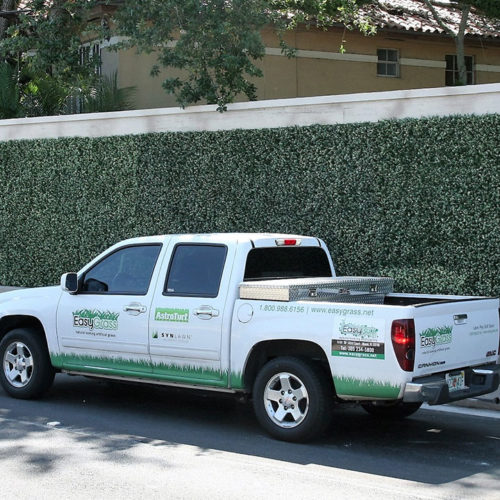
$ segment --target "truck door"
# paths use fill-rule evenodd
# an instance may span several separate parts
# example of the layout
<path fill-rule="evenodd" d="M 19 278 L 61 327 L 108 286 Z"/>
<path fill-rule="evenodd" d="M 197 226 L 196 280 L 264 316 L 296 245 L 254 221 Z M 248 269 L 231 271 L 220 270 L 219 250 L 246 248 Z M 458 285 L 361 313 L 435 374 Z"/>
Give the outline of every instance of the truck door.
<path fill-rule="evenodd" d="M 160 280 L 164 278 L 164 284 L 155 297 L 150 317 L 150 351 L 153 364 L 153 373 L 161 378 L 189 383 L 210 385 L 224 380 L 227 375 L 221 372 L 221 341 L 226 299 L 231 270 L 231 265 L 225 264 L 233 261 L 235 248 L 222 244 L 182 242 L 175 245 L 160 274 Z"/>
<path fill-rule="evenodd" d="M 65 368 L 79 369 L 104 373 L 125 375 L 137 372 L 152 372 L 148 340 L 148 319 L 154 291 L 151 281 L 162 246 L 161 244 L 143 244 L 126 246 L 110 252 L 80 277 L 80 288 L 77 294 L 63 294 L 57 312 L 57 330 L 63 364 Z"/>

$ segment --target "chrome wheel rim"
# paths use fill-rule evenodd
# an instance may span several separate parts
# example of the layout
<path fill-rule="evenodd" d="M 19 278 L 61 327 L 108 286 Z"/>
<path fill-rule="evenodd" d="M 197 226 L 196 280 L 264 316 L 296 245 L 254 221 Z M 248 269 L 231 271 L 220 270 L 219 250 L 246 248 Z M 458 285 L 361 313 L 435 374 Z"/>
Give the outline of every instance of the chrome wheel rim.
<path fill-rule="evenodd" d="M 296 376 L 287 372 L 282 372 L 275 375 L 267 382 L 264 392 L 264 404 L 267 414 L 274 424 L 282 428 L 293 428 L 299 425 L 305 418 L 307 414 L 309 406 L 309 399 L 307 389 L 301 380 Z"/>
<path fill-rule="evenodd" d="M 20 388 L 25 387 L 30 381 L 32 377 L 34 364 L 32 354 L 28 347 L 22 342 L 17 341 L 10 344 L 4 352 L 3 361 L 3 368 L 6 379 L 13 387 Z"/>

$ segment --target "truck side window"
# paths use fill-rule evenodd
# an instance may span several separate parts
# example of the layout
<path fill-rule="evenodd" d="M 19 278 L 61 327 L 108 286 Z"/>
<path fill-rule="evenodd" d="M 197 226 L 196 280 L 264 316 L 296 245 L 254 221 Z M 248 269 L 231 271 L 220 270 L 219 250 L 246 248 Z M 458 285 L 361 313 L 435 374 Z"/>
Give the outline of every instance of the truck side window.
<path fill-rule="evenodd" d="M 180 244 L 176 246 L 170 265 L 164 290 L 164 295 L 185 296 L 217 297 L 227 252 L 227 247 L 222 245 L 190 244 Z"/>
<path fill-rule="evenodd" d="M 161 249 L 161 245 L 141 245 L 125 247 L 114 252 L 106 257 L 98 263 L 84 275 L 81 291 L 88 293 L 123 294 L 130 295 L 147 295 L 153 271 Z"/>

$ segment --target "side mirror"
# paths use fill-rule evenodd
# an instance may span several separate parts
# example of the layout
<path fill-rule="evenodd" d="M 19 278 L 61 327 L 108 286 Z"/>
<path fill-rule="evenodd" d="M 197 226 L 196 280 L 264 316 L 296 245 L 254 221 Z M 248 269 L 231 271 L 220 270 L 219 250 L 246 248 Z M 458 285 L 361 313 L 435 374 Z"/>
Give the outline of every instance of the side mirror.
<path fill-rule="evenodd" d="M 72 294 L 76 293 L 78 290 L 78 277 L 77 273 L 69 272 L 71 273 L 66 273 L 62 275 L 61 280 L 61 287 L 63 290 Z"/>

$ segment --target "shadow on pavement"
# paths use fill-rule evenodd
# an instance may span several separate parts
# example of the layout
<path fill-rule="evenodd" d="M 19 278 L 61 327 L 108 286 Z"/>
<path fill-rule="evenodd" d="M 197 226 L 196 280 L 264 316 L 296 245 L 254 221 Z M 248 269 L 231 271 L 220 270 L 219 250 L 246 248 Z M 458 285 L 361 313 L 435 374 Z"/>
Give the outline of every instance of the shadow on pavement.
<path fill-rule="evenodd" d="M 500 466 L 499 425 L 497 420 L 422 410 L 401 423 L 376 420 L 358 407 L 342 406 L 337 409 L 332 427 L 322 439 L 310 444 L 294 444 L 276 441 L 265 435 L 255 420 L 251 404 L 239 402 L 234 396 L 143 385 L 121 384 L 59 374 L 50 393 L 41 401 L 23 401 L 11 399 L 0 389 L 0 416 L 6 419 L 7 428 L 0 429 L 0 439 L 15 439 L 17 430 L 13 420 L 37 423 L 36 432 L 43 432 L 47 423 L 53 421 L 61 422 L 60 428 L 72 431 L 76 442 L 95 442 L 104 459 L 113 460 L 114 453 L 132 448 L 140 443 L 169 447 L 184 444 L 198 447 L 201 453 L 213 449 L 300 464 L 312 464 L 431 484 L 442 484 L 466 478 L 477 473 L 497 474 Z M 49 453 L 32 454 L 25 457 L 39 472 L 50 471 L 52 462 L 63 458 Z"/>

